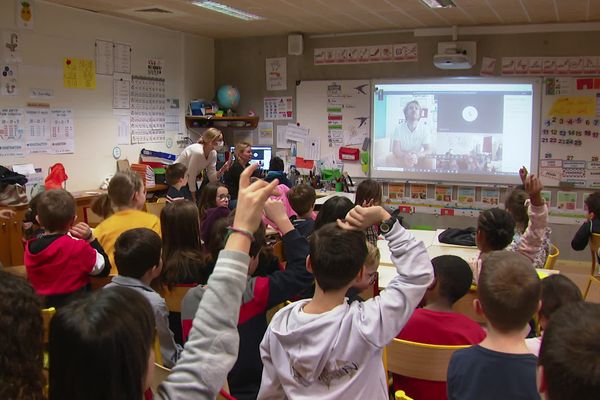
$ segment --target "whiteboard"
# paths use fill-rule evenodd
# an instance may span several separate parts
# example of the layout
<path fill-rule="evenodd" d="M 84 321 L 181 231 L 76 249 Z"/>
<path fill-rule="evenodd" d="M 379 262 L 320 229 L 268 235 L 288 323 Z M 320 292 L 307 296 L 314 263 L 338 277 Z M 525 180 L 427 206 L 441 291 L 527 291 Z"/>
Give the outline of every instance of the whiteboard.
<path fill-rule="evenodd" d="M 303 81 L 296 87 L 297 111 L 297 122 L 303 127 L 310 129 L 310 136 L 315 136 L 320 138 L 322 158 L 333 154 L 337 160 L 340 146 L 356 148 L 362 148 L 364 138 L 370 138 L 371 122 L 370 116 L 371 84 L 370 80 L 328 80 L 326 81 Z M 360 161 L 346 161 L 343 168 L 352 177 L 366 177 L 361 168 Z M 298 145 L 298 153 L 303 155 L 304 149 L 303 145 Z"/>
<path fill-rule="evenodd" d="M 544 79 L 544 83 L 542 103 L 542 113 L 539 173 L 544 184 L 548 186 L 557 186 L 561 183 L 567 182 L 577 187 L 589 187 L 596 188 L 600 187 L 600 77 L 549 77 Z"/>

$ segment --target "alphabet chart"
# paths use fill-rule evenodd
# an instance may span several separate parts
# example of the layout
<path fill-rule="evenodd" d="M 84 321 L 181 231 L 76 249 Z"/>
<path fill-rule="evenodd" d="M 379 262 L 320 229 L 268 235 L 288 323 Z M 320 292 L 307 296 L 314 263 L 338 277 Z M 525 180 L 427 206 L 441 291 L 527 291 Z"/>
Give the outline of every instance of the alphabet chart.
<path fill-rule="evenodd" d="M 139 76 L 133 76 L 131 86 L 131 144 L 144 143 L 165 142 L 165 80 L 161 78 L 154 78 Z"/>

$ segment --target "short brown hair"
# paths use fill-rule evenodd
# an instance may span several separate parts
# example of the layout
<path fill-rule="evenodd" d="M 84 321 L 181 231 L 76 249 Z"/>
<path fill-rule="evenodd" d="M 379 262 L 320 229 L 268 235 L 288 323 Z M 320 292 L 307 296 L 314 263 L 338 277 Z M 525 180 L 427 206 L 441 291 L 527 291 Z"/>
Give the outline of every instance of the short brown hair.
<path fill-rule="evenodd" d="M 303 215 L 310 211 L 314 205 L 316 198 L 316 193 L 313 187 L 306 184 L 300 184 L 293 187 L 287 192 L 287 197 L 291 207 L 299 215 Z"/>
<path fill-rule="evenodd" d="M 151 229 L 145 228 L 135 228 L 124 232 L 116 239 L 114 250 L 114 256 L 115 262 L 119 275 L 139 279 L 149 270 L 154 267 L 159 265 L 161 256 L 161 239 L 159 235 Z"/>
<path fill-rule="evenodd" d="M 76 205 L 74 197 L 70 193 L 63 189 L 54 189 L 42 193 L 37 204 L 37 211 L 40 222 L 46 231 L 53 232 L 63 230 L 67 230 L 76 213 Z"/>
<path fill-rule="evenodd" d="M 131 170 L 127 170 L 125 171 L 117 172 L 109 182 L 108 193 L 111 203 L 113 207 L 125 207 L 130 206 L 134 195 L 136 193 L 142 188 L 143 184 L 141 177 Z"/>
<path fill-rule="evenodd" d="M 366 179 L 361 182 L 358 186 L 356 190 L 356 194 L 355 205 L 363 206 L 363 202 L 367 203 L 372 200 L 377 205 L 382 203 L 382 187 L 377 181 L 370 179 Z"/>
<path fill-rule="evenodd" d="M 482 259 L 483 260 L 477 288 L 478 296 L 487 319 L 498 331 L 506 333 L 521 329 L 530 321 L 537 309 L 540 298 L 541 288 L 541 282 L 530 260 L 521 254 L 508 251 L 493 251 L 486 254 Z"/>
<path fill-rule="evenodd" d="M 169 165 L 166 169 L 166 178 L 167 184 L 172 186 L 178 183 L 180 179 L 184 178 L 187 171 L 187 167 L 181 163 L 174 163 L 176 164 Z"/>
<path fill-rule="evenodd" d="M 318 230 L 314 231 L 310 238 L 310 256 L 313 274 L 318 285 L 325 292 L 340 289 L 349 284 L 357 275 L 363 266 L 367 257 L 368 252 L 364 232 L 345 230 L 339 227 L 334 222 L 325 225 Z"/>

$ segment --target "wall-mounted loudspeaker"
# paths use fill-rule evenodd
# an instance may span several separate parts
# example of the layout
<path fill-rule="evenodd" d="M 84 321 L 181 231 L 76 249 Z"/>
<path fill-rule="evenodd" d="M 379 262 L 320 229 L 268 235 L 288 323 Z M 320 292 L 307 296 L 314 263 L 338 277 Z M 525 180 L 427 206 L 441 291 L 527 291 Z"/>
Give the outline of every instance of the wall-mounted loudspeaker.
<path fill-rule="evenodd" d="M 302 34 L 289 34 L 288 37 L 288 54 L 291 55 L 302 55 L 303 53 L 303 38 Z"/>

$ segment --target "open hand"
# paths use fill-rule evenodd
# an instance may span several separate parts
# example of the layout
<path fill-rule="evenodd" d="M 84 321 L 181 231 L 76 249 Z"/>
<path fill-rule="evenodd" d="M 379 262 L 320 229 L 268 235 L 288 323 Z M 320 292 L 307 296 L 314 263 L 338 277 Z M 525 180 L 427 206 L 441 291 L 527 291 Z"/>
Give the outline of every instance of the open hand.
<path fill-rule="evenodd" d="M 255 232 L 261 221 L 262 210 L 268 197 L 271 196 L 275 188 L 280 182 L 276 179 L 269 183 L 262 180 L 258 180 L 250 184 L 250 178 L 258 166 L 257 163 L 246 168 L 240 176 L 237 209 L 235 214 L 234 225 L 237 228 L 244 229 L 251 232 Z"/>
<path fill-rule="evenodd" d="M 526 179 L 524 184 L 525 186 L 525 190 L 529 195 L 532 206 L 533 205 L 539 206 L 544 204 L 544 201 L 541 195 L 541 191 L 543 190 L 543 185 L 539 178 L 535 174 L 530 174 Z"/>
<path fill-rule="evenodd" d="M 356 206 L 348 212 L 344 221 L 338 220 L 338 226 L 344 229 L 351 230 L 364 230 L 369 227 L 392 217 L 391 215 L 380 206 L 366 207 Z"/>
<path fill-rule="evenodd" d="M 519 175 L 523 185 L 525 185 L 528 174 L 528 171 L 526 167 L 524 166 L 522 166 L 519 170 Z"/>

